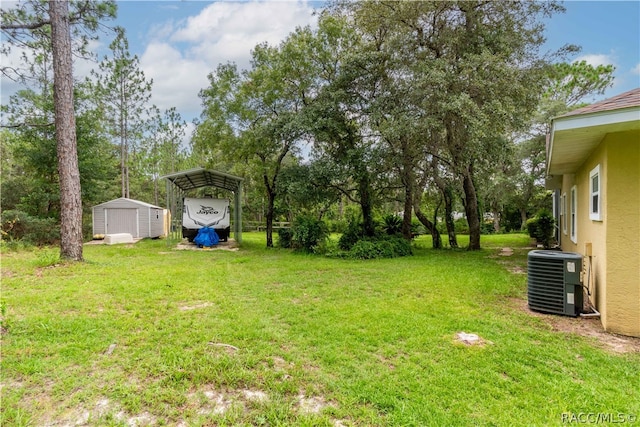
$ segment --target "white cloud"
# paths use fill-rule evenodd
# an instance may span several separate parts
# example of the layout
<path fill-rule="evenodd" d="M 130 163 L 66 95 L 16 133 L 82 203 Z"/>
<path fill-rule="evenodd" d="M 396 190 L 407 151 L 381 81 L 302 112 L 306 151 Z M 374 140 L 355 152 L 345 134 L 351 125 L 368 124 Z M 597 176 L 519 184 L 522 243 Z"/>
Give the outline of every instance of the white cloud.
<path fill-rule="evenodd" d="M 189 120 L 200 112 L 200 101 L 197 93 L 207 85 L 207 75 L 210 70 L 207 64 L 201 60 L 185 58 L 183 54 L 178 50 L 166 43 L 150 43 L 140 59 L 140 67 L 148 78 L 153 78 L 153 93 L 152 102 L 162 110 L 174 107 L 183 114 L 185 119 Z"/>
<path fill-rule="evenodd" d="M 152 102 L 162 110 L 175 106 L 188 122 L 202 111 L 198 92 L 208 85 L 207 74 L 215 70 L 220 63 L 235 62 L 239 68 L 248 68 L 250 64 L 251 51 L 258 43 L 267 42 L 273 45 L 280 43 L 298 26 L 314 25 L 318 20 L 313 14 L 313 8 L 305 2 L 254 2 L 245 3 L 227 2 L 216 2 L 206 7 L 197 15 L 178 22 L 170 21 L 158 24 L 151 29 L 149 36 L 153 41 L 147 45 L 145 51 L 140 57 L 141 67 L 147 77 L 154 78 Z"/>
<path fill-rule="evenodd" d="M 634 74 L 640 75 L 640 63 L 639 63 L 630 71 Z"/>
<path fill-rule="evenodd" d="M 137 52 L 140 59 L 140 67 L 148 78 L 153 78 L 153 93 L 151 102 L 157 105 L 162 111 L 175 106 L 185 120 L 190 121 L 202 112 L 198 93 L 208 85 L 207 74 L 215 70 L 220 63 L 235 62 L 239 68 L 249 68 L 251 51 L 258 43 L 267 42 L 272 45 L 277 45 L 298 26 L 316 25 L 317 17 L 313 15 L 314 8 L 305 1 L 251 1 L 247 2 L 215 2 L 203 8 L 199 14 L 180 20 L 173 19 L 155 23 L 145 38 L 149 40 L 142 53 Z M 83 78 L 97 64 L 85 61 L 76 61 L 74 73 L 78 78 Z M 13 92 L 17 86 L 3 77 L 2 82 L 2 102 L 7 102 L 7 95 Z M 92 51 L 104 51 L 104 46 L 94 45 Z"/>
<path fill-rule="evenodd" d="M 616 62 L 611 54 L 587 54 L 576 58 L 574 62 L 585 61 L 590 65 L 594 66 L 603 65 L 616 65 Z"/>
<path fill-rule="evenodd" d="M 313 9 L 305 2 L 250 2 L 246 3 L 226 2 L 216 2 L 202 10 L 199 15 L 188 18 L 182 27 L 177 30 L 170 39 L 174 42 L 185 42 L 190 44 L 189 55 L 204 59 L 214 69 L 219 63 L 236 62 L 240 68 L 248 68 L 250 63 L 250 52 L 258 43 L 267 42 L 274 45 L 280 42 L 298 26 L 313 25 L 317 19 L 312 15 Z"/>

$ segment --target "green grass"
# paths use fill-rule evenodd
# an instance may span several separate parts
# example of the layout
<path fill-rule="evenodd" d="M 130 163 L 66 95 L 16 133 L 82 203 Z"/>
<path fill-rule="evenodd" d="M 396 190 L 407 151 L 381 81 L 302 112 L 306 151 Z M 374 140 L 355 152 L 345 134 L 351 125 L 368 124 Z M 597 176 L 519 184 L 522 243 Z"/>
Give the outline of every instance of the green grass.
<path fill-rule="evenodd" d="M 528 236 L 519 235 L 483 236 L 484 251 L 433 251 L 426 235 L 416 240 L 414 257 L 369 261 L 331 259 L 264 248 L 264 234 L 247 233 L 240 251 L 171 251 L 164 241 L 145 240 L 133 246 L 86 246 L 84 264 L 60 264 L 51 250 L 2 253 L 2 300 L 4 333 L 2 337 L 2 425 L 75 424 L 80 419 L 88 425 L 127 425 L 137 416 L 138 425 L 395 425 L 559 425 L 565 413 L 619 413 L 640 415 L 640 353 L 612 354 L 592 340 L 554 330 L 545 319 L 520 310 L 514 300 L 525 298 L 526 275 L 510 273 L 509 266 L 525 266 Z M 479 334 L 488 343 L 473 347 L 455 342 L 455 333 L 462 331 Z M 507 259 L 496 255 L 501 246 L 515 247 L 515 255 Z"/>

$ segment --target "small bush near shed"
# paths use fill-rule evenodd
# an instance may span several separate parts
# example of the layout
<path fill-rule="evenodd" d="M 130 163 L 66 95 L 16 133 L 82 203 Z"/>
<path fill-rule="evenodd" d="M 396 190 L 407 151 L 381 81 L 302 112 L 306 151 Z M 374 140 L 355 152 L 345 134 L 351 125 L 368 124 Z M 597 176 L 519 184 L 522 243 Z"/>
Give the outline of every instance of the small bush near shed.
<path fill-rule="evenodd" d="M 40 218 L 31 216 L 25 212 L 17 210 L 8 210 L 3 212 L 2 211 L 1 222 L 2 239 L 9 241 L 20 241 L 27 244 L 40 246 L 54 244 L 58 242 L 60 238 L 60 233 L 58 221 L 54 218 Z"/>
<path fill-rule="evenodd" d="M 320 247 L 324 244 L 328 236 L 328 230 L 326 225 L 323 221 L 307 215 L 303 215 L 296 218 L 292 227 L 291 246 L 292 248 L 302 250 L 308 252 L 317 252 Z"/>
<path fill-rule="evenodd" d="M 288 249 L 292 247 L 293 230 L 290 228 L 282 228 L 278 229 L 278 245 L 279 247 Z"/>

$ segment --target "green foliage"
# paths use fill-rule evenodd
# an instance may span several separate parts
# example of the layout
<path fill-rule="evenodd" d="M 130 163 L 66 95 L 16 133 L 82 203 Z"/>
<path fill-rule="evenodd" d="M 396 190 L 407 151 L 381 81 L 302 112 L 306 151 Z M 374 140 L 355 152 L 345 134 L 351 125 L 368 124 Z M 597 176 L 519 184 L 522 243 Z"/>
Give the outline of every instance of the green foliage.
<path fill-rule="evenodd" d="M 412 236 L 415 237 L 428 233 L 424 225 L 418 220 L 414 218 L 411 223 L 411 228 Z"/>
<path fill-rule="evenodd" d="M 297 249 L 312 253 L 317 251 L 321 248 L 328 236 L 328 230 L 326 225 L 323 221 L 308 215 L 299 215 L 293 222 L 292 230 L 291 247 Z"/>
<path fill-rule="evenodd" d="M 563 62 L 554 64 L 549 70 L 549 80 L 546 90 L 544 94 L 544 98 L 549 101 L 557 101 L 565 111 L 552 111 L 556 115 L 566 111 L 568 106 L 576 105 L 588 95 L 603 95 L 607 88 L 613 86 L 615 66 L 608 64 L 592 65 L 583 60 L 569 63 Z"/>
<path fill-rule="evenodd" d="M 365 236 L 362 223 L 359 218 L 354 216 L 349 221 L 347 225 L 346 229 L 341 236 L 339 240 L 338 245 L 339 249 L 344 251 L 348 251 L 360 240 Z"/>
<path fill-rule="evenodd" d="M 454 221 L 454 225 L 456 234 L 469 234 L 469 228 L 467 220 L 463 217 L 464 218 L 459 218 Z"/>
<path fill-rule="evenodd" d="M 390 214 L 383 216 L 383 231 L 388 235 L 400 235 L 402 232 L 402 226 L 403 220 L 400 216 L 393 214 Z"/>
<path fill-rule="evenodd" d="M 543 209 L 538 212 L 535 217 L 532 218 L 527 221 L 527 230 L 531 238 L 534 238 L 547 249 L 550 247 L 554 232 L 555 226 L 555 220 L 550 211 Z"/>
<path fill-rule="evenodd" d="M 375 238 L 365 238 L 358 241 L 354 244 L 346 256 L 347 258 L 362 259 L 394 258 L 412 255 L 411 243 L 407 240 L 400 236 L 382 236 Z"/>
<path fill-rule="evenodd" d="M 338 233 L 342 234 L 345 233 L 348 228 L 348 221 L 344 220 L 327 220 L 326 222 L 330 233 Z"/>
<path fill-rule="evenodd" d="M 39 250 L 36 255 L 36 259 L 34 262 L 34 266 L 42 268 L 49 267 L 57 265 L 61 262 L 60 257 L 60 252 L 56 250 L 49 248 L 44 248 L 46 249 Z"/>
<path fill-rule="evenodd" d="M 59 224 L 55 218 L 44 218 L 34 217 L 25 212 L 14 210 L 2 211 L 1 220 L 1 230 L 3 240 L 15 241 L 19 240 L 27 244 L 40 245 L 47 245 L 54 244 L 59 241 L 60 237 Z"/>
<path fill-rule="evenodd" d="M 278 231 L 278 245 L 279 247 L 288 249 L 292 247 L 293 234 L 293 230 L 290 228 L 280 228 Z"/>
<path fill-rule="evenodd" d="M 485 221 L 481 222 L 481 233 L 482 235 L 493 234 L 496 232 L 494 225 L 492 221 Z"/>

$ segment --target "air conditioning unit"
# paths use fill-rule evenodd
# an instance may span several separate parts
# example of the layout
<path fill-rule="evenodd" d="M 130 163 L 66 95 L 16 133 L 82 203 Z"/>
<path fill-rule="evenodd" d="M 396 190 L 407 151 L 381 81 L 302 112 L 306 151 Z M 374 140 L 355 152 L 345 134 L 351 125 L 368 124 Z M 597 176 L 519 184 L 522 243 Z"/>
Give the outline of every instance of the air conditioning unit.
<path fill-rule="evenodd" d="M 578 316 L 583 308 L 583 292 L 581 278 L 583 259 L 582 255 L 577 253 L 546 250 L 535 250 L 528 253 L 528 303 L 530 308 L 535 311 L 572 316 Z"/>

